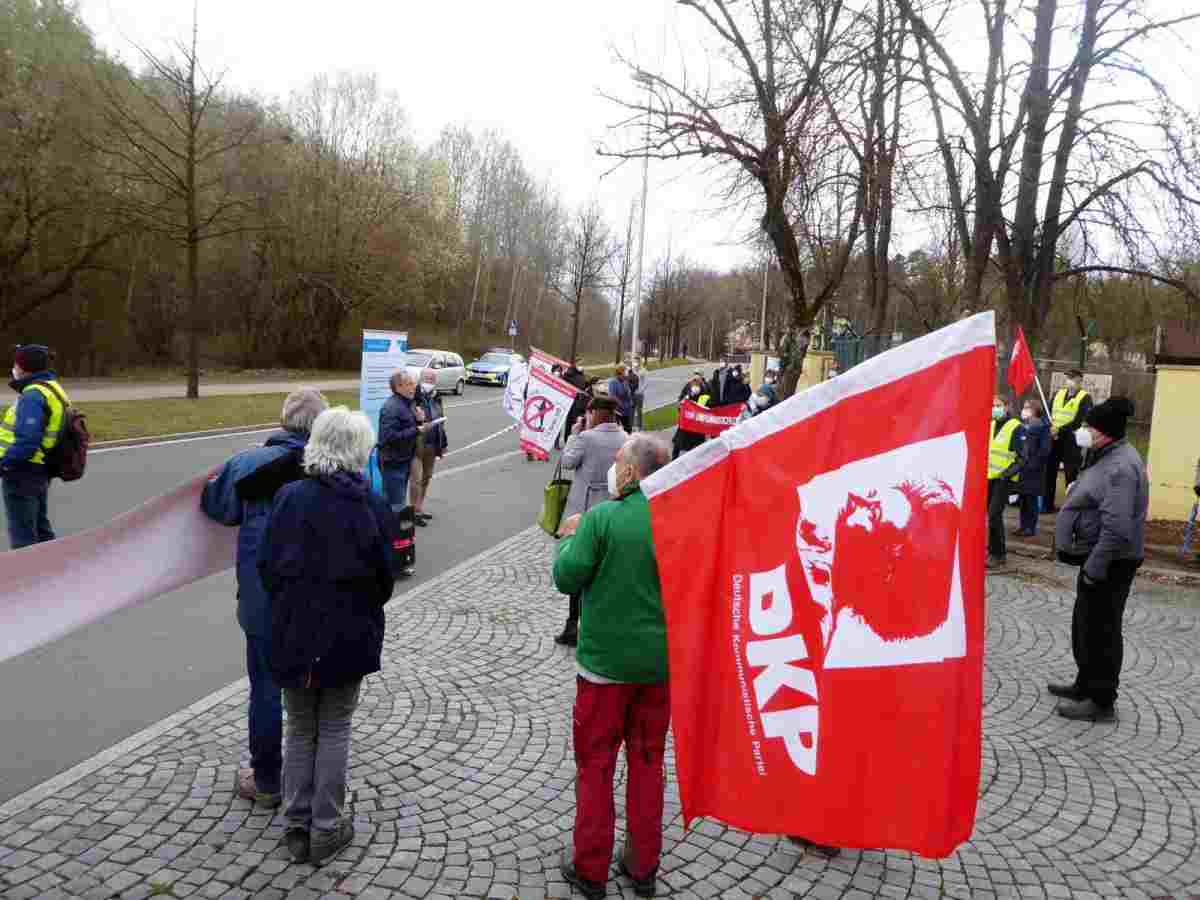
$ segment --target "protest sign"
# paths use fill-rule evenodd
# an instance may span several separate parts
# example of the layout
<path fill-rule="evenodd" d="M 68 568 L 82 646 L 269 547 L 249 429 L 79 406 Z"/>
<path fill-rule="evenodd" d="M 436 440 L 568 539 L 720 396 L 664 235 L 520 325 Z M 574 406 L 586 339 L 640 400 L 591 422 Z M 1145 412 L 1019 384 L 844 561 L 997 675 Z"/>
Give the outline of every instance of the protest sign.
<path fill-rule="evenodd" d="M 520 420 L 520 449 L 541 459 L 547 459 L 564 424 L 577 392 L 571 385 L 535 367 L 530 372 L 527 391 Z"/>
<path fill-rule="evenodd" d="M 713 408 L 709 408 L 685 399 L 681 404 L 677 426 L 684 431 L 711 436 L 715 436 L 736 424 L 743 409 L 743 404 L 737 403 Z"/>
<path fill-rule="evenodd" d="M 394 372 L 406 366 L 408 339 L 407 332 L 374 331 L 363 330 L 359 408 L 370 420 L 373 428 L 378 431 L 379 415 L 383 405 L 391 395 L 390 378 Z"/>

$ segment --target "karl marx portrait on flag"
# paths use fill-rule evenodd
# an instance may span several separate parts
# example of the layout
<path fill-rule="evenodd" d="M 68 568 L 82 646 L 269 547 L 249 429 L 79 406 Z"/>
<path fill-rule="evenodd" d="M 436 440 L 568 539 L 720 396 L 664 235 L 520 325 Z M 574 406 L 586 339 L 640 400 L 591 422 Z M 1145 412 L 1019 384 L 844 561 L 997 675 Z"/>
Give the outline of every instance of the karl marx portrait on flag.
<path fill-rule="evenodd" d="M 825 651 L 824 668 L 852 668 L 937 662 L 963 656 L 967 650 L 958 546 L 967 458 L 966 436 L 959 433 L 908 445 L 825 472 L 798 486 L 799 510 L 796 532 L 797 551 L 812 599 L 821 609 L 821 633 Z"/>

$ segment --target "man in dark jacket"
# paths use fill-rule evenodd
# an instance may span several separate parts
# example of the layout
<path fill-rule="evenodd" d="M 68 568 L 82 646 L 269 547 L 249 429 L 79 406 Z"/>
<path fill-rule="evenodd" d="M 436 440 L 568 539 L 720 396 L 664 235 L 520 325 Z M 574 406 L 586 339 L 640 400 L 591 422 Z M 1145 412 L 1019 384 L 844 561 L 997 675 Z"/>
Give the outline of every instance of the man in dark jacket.
<path fill-rule="evenodd" d="M 48 491 L 49 479 L 45 463 L 47 454 L 57 445 L 69 401 L 50 368 L 50 351 L 43 345 L 23 345 L 16 348 L 10 386 L 20 396 L 0 420 L 0 469 L 11 549 L 17 549 L 56 538 L 48 517 Z"/>
<path fill-rule="evenodd" d="M 392 394 L 381 409 L 378 433 L 379 459 L 386 496 L 395 513 L 408 506 L 408 491 L 412 462 L 415 455 L 418 435 L 429 429 L 428 423 L 422 424 L 417 421 L 414 400 L 417 389 L 417 380 L 408 370 L 400 369 L 391 376 L 390 383 Z"/>
<path fill-rule="evenodd" d="M 1080 566 L 1072 623 L 1072 648 L 1078 674 L 1072 683 L 1048 685 L 1049 693 L 1062 699 L 1057 714 L 1069 719 L 1112 722 L 1123 658 L 1122 617 L 1135 575 L 1142 563 L 1149 488 L 1145 464 L 1136 450 L 1125 440 L 1127 421 L 1134 411 L 1131 401 L 1118 395 L 1091 409 L 1085 426 L 1075 433 L 1080 448 L 1088 450 L 1087 463 L 1068 495 L 1056 521 L 1056 543 L 1061 561 Z"/>
<path fill-rule="evenodd" d="M 566 417 L 564 433 L 569 435 L 576 420 L 585 414 L 589 403 L 592 397 L 592 389 L 584 372 L 573 362 L 565 371 L 562 377 L 564 381 L 573 386 L 578 392 Z"/>
<path fill-rule="evenodd" d="M 991 438 L 989 453 L 988 480 L 988 550 L 987 569 L 1004 566 L 1008 558 L 1003 516 L 1010 494 L 1014 492 L 1024 460 L 1025 439 L 1021 421 L 1011 416 L 1008 400 L 1001 396 L 995 396 L 993 404 Z"/>
<path fill-rule="evenodd" d="M 1045 417 L 1045 412 L 1037 401 L 1032 400 L 1025 403 L 1021 415 L 1022 424 L 1025 430 L 1023 461 L 1017 485 L 1017 492 L 1020 496 L 1020 528 L 1014 533 L 1018 536 L 1031 537 L 1037 534 L 1039 506 L 1045 487 L 1045 470 L 1050 454 L 1052 442 L 1049 425 Z"/>
<path fill-rule="evenodd" d="M 1068 372 L 1066 386 L 1055 393 L 1051 401 L 1050 421 L 1053 443 L 1045 474 L 1046 479 L 1042 511 L 1050 513 L 1056 512 L 1057 477 L 1060 463 L 1063 469 L 1066 486 L 1070 487 L 1078 476 L 1083 455 L 1075 440 L 1075 434 L 1083 425 L 1093 405 L 1093 400 L 1087 391 L 1082 388 L 1083 373 L 1076 368 Z"/>
<path fill-rule="evenodd" d="M 753 392 L 743 375 L 743 370 L 739 364 L 730 369 L 728 377 L 725 382 L 724 391 L 720 403 L 715 405 L 744 404 L 749 400 Z"/>
<path fill-rule="evenodd" d="M 281 417 L 282 431 L 270 436 L 263 446 L 237 453 L 208 481 L 200 501 L 205 515 L 227 526 L 240 526 L 237 545 L 237 618 L 246 638 L 247 673 L 250 683 L 248 730 L 251 768 L 238 772 L 237 791 L 241 797 L 268 807 L 278 806 L 281 796 L 282 734 L 282 708 L 280 688 L 271 673 L 269 653 L 271 614 L 269 599 L 258 574 L 257 556 L 276 493 L 285 485 L 302 478 L 302 456 L 314 420 L 328 407 L 324 397 L 316 390 L 304 388 L 291 393 L 284 402 Z"/>

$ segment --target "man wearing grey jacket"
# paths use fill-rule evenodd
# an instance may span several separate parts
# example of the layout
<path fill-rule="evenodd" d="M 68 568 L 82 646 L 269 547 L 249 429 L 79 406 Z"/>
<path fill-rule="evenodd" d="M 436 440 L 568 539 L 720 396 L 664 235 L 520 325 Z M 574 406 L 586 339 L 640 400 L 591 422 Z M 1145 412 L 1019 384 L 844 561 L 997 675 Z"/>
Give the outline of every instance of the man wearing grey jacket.
<path fill-rule="evenodd" d="M 578 419 L 572 427 L 572 434 L 564 448 L 561 459 L 563 468 L 574 472 L 572 484 L 562 518 L 564 522 L 575 515 L 585 513 L 590 507 L 610 499 L 609 470 L 614 466 L 617 454 L 628 438 L 621 425 L 616 422 L 617 404 L 610 397 L 595 397 L 589 405 L 586 417 Z M 560 645 L 574 646 L 577 642 L 580 598 L 578 594 L 570 596 L 569 614 L 563 630 L 556 640 Z"/>
<path fill-rule="evenodd" d="M 1049 693 L 1062 699 L 1057 713 L 1067 719 L 1112 722 L 1123 656 L 1122 617 L 1135 575 L 1143 560 L 1149 487 L 1145 464 L 1136 450 L 1125 440 L 1127 421 L 1134 411 L 1132 403 L 1125 397 L 1113 397 L 1089 411 L 1085 425 L 1074 434 L 1079 447 L 1087 451 L 1085 465 L 1057 516 L 1056 542 L 1060 560 L 1080 567 L 1072 624 L 1072 649 L 1078 672 L 1073 683 L 1048 685 Z"/>

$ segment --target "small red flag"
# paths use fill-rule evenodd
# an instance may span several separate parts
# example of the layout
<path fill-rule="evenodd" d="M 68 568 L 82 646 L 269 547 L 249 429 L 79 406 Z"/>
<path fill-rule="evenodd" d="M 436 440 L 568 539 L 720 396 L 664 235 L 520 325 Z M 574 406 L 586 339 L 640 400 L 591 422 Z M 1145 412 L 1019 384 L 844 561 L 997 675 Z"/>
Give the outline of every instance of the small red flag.
<path fill-rule="evenodd" d="M 1018 397 L 1022 396 L 1034 382 L 1036 375 L 1036 370 L 1022 327 L 1018 326 L 1017 338 L 1014 343 L 1007 375 L 1008 382 Z"/>

